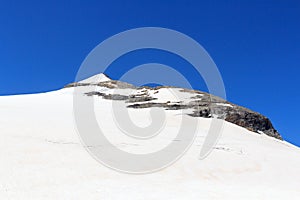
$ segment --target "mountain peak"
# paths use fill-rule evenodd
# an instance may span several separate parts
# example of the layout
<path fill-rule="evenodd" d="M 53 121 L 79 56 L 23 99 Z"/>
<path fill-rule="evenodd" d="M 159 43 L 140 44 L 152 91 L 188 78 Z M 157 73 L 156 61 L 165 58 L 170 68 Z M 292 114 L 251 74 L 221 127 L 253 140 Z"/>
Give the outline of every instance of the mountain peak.
<path fill-rule="evenodd" d="M 97 74 L 81 81 L 78 83 L 91 84 L 95 84 L 100 82 L 111 81 L 111 80 L 106 74 L 102 73 L 98 74 Z"/>

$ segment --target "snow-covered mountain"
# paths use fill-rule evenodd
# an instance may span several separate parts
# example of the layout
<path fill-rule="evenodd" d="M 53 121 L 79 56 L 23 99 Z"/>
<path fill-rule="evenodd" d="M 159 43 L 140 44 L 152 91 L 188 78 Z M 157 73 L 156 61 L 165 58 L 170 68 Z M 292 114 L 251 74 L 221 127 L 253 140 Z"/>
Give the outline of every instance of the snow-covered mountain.
<path fill-rule="evenodd" d="M 299 199 L 300 193 L 300 149 L 284 141 L 267 118 L 259 114 L 203 92 L 169 87 L 148 88 L 144 87 L 139 88 L 127 83 L 111 80 L 104 75 L 100 74 L 77 83 L 73 83 L 60 90 L 46 93 L 28 95 L 6 96 L 0 97 L 0 199 Z M 73 116 L 73 96 L 74 88 L 82 87 L 82 97 L 95 99 L 94 105 L 97 121 L 110 141 L 119 148 L 128 152 L 139 152 L 146 153 L 159 150 L 169 143 L 173 139 L 183 117 L 189 121 L 197 121 L 199 125 L 194 143 L 182 158 L 169 167 L 152 174 L 137 175 L 123 174 L 110 169 L 98 163 L 83 147 L 77 134 Z M 127 108 L 131 119 L 139 126 L 145 126 L 152 122 L 149 113 L 150 108 L 155 107 L 165 110 L 166 120 L 164 128 L 157 137 L 146 140 L 135 140 L 124 135 L 114 123 L 111 107 L 113 102 L 123 102 Z M 209 129 L 212 118 L 221 118 L 225 120 L 221 137 L 209 156 L 203 160 L 198 160 L 199 152 Z"/>

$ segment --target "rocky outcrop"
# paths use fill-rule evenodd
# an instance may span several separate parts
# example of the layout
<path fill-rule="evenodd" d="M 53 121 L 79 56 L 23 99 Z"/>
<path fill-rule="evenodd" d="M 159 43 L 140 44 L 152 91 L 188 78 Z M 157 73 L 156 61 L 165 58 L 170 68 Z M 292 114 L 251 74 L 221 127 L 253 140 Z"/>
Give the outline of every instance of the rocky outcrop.
<path fill-rule="evenodd" d="M 236 109 L 228 109 L 226 113 L 226 117 L 225 120 L 227 121 L 246 128 L 251 131 L 259 133 L 263 133 L 272 137 L 282 140 L 281 136 L 273 126 L 270 120 L 266 117 L 260 114 L 238 106 L 237 107 Z"/>
<path fill-rule="evenodd" d="M 192 113 L 188 114 L 193 117 L 216 118 L 223 119 L 229 122 L 245 128 L 256 133 L 261 134 L 263 133 L 269 136 L 282 140 L 281 136 L 273 126 L 270 120 L 261 114 L 231 103 L 221 98 L 199 91 L 165 86 L 161 86 L 153 88 L 147 87 L 136 87 L 127 83 L 119 81 L 110 80 L 97 83 L 73 83 L 66 86 L 67 87 L 97 86 L 106 88 L 107 89 L 118 89 L 119 91 L 123 89 L 131 89 L 134 91 L 140 91 L 137 93 L 128 95 L 116 92 L 109 93 L 94 91 L 84 93 L 88 96 L 100 96 L 105 99 L 121 101 L 125 101 L 128 105 L 128 108 L 142 109 L 144 108 L 159 107 L 168 110 L 192 109 Z M 153 102 L 153 100 L 159 100 L 155 95 L 159 93 L 163 88 L 178 89 L 181 93 L 185 93 L 191 96 L 189 100 L 173 102 L 169 101 L 163 102 Z"/>

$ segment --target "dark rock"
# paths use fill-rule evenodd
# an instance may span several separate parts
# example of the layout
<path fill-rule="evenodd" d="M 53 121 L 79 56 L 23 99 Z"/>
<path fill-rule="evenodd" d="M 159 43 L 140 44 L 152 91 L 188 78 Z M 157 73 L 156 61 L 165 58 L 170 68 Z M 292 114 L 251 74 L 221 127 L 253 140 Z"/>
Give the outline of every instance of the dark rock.
<path fill-rule="evenodd" d="M 92 91 L 94 92 L 84 93 L 88 96 L 101 96 L 105 99 L 112 100 L 128 100 L 129 97 L 124 95 L 116 94 L 107 94 L 99 92 Z"/>

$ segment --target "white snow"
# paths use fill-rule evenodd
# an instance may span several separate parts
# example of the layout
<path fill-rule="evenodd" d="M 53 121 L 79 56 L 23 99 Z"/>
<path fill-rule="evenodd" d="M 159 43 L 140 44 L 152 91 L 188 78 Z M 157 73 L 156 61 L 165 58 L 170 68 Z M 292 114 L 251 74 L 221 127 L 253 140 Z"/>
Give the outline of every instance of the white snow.
<path fill-rule="evenodd" d="M 144 175 L 137 175 L 121 174 L 105 167 L 92 158 L 81 145 L 79 141 L 73 119 L 72 88 L 41 94 L 0 97 L 0 199 L 128 199 L 132 200 L 139 199 L 259 199 L 300 199 L 300 149 L 288 143 L 267 136 L 254 133 L 230 123 L 225 122 L 222 136 L 212 153 L 205 160 L 198 160 L 199 153 L 210 124 L 210 119 L 186 117 L 190 120 L 199 120 L 198 134 L 196 140 L 189 151 L 180 160 L 170 167 L 156 173 Z M 95 103 L 95 110 L 98 122 L 108 135 L 109 139 L 120 148 L 130 152 L 150 152 L 163 148 L 173 137 L 180 124 L 181 118 L 180 111 L 166 111 L 167 120 L 165 128 L 158 137 L 147 141 L 128 139 L 115 127 L 111 113 L 110 101 L 97 98 L 99 103 Z M 149 124 L 149 109 L 129 109 L 130 115 L 140 126 Z M 164 96 L 162 90 L 157 94 Z"/>
<path fill-rule="evenodd" d="M 112 80 L 108 78 L 105 74 L 102 73 L 95 75 L 89 78 L 83 80 L 78 83 L 84 83 L 95 84 L 101 82 L 109 81 Z"/>
<path fill-rule="evenodd" d="M 234 107 L 230 104 L 226 103 L 216 103 L 217 105 L 221 106 Z"/>
<path fill-rule="evenodd" d="M 174 88 L 170 87 L 172 88 L 163 88 L 156 90 L 148 90 L 149 92 L 152 97 L 157 98 L 157 100 L 153 100 L 150 102 L 161 103 L 165 103 L 168 101 L 170 101 L 170 103 L 174 103 L 182 101 L 184 103 L 188 103 L 191 101 L 191 97 L 194 97 L 195 95 L 196 94 L 188 93 L 184 93 L 179 90 L 183 90 L 180 88 Z"/>

